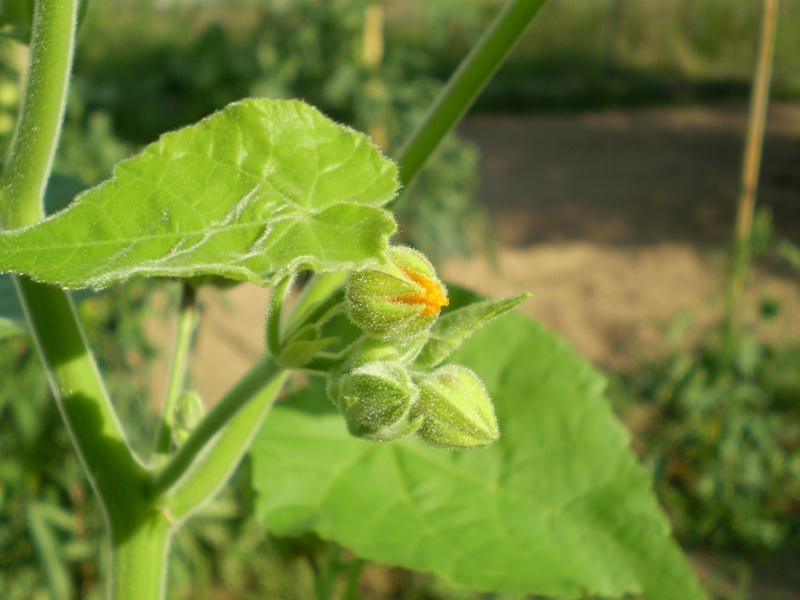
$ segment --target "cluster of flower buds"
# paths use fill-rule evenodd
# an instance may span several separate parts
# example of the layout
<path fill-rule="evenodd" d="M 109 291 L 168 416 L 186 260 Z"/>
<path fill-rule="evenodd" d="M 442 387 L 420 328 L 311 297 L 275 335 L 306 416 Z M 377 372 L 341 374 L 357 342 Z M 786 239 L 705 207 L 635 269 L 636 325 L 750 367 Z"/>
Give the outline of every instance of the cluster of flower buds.
<path fill-rule="evenodd" d="M 417 360 L 432 340 L 429 331 L 439 316 L 441 308 L 449 304 L 446 289 L 437 277 L 431 263 L 419 252 L 405 247 L 393 247 L 388 251 L 388 264 L 352 273 L 345 289 L 345 305 L 349 319 L 365 333 L 352 347 L 341 365 L 331 376 L 328 387 L 329 397 L 345 418 L 350 433 L 363 439 L 382 442 L 397 440 L 413 433 L 432 445 L 455 449 L 477 448 L 491 444 L 498 438 L 499 432 L 491 400 L 478 376 L 465 367 L 450 365 L 431 370 Z M 454 330 L 462 338 L 460 321 L 456 320 Z"/>

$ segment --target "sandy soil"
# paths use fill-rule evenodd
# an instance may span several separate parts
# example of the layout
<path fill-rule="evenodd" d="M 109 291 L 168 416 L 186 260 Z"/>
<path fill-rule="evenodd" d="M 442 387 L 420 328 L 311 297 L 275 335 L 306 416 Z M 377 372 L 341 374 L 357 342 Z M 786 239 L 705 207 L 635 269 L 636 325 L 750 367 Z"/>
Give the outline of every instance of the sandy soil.
<path fill-rule="evenodd" d="M 499 273 L 485 261 L 453 262 L 443 271 L 448 279 L 469 285 L 488 295 L 502 295 L 528 289 L 535 297 L 522 310 L 568 337 L 580 352 L 604 367 L 626 367 L 664 350 L 664 328 L 680 316 L 690 319 L 694 336 L 721 314 L 727 259 L 724 250 L 733 230 L 746 111 L 742 108 L 683 107 L 629 112 L 533 117 L 480 117 L 469 120 L 461 130 L 478 144 L 483 152 L 481 198 L 490 209 L 493 227 L 501 243 Z M 777 105 L 771 112 L 765 149 L 759 202 L 772 208 L 778 234 L 800 242 L 800 105 Z M 761 296 L 778 298 L 784 309 L 780 318 L 761 331 L 774 339 L 800 332 L 800 277 L 773 265 L 756 269 L 748 295 L 751 322 Z"/>
<path fill-rule="evenodd" d="M 733 227 L 746 109 L 741 107 L 687 107 L 573 115 L 474 117 L 464 124 L 461 131 L 480 146 L 483 154 L 481 200 L 487 204 L 499 243 L 499 272 L 484 260 L 452 261 L 443 268 L 444 277 L 493 297 L 528 290 L 535 294 L 522 310 L 567 337 L 580 352 L 604 368 L 626 368 L 664 351 L 665 327 L 679 317 L 690 318 L 694 340 L 702 333 L 702 327 L 720 318 L 726 263 L 725 247 Z M 208 293 L 205 297 L 205 324 L 200 335 L 191 377 L 204 396 L 213 401 L 239 376 L 262 350 L 264 313 L 268 292 L 244 284 L 224 294 Z M 771 110 L 766 140 L 759 202 L 772 208 L 779 234 L 800 242 L 800 105 L 777 104 Z M 761 331 L 774 339 L 800 338 L 800 276 L 775 264 L 757 267 L 747 295 L 751 318 L 760 297 L 767 295 L 779 300 L 783 308 L 780 317 Z"/>

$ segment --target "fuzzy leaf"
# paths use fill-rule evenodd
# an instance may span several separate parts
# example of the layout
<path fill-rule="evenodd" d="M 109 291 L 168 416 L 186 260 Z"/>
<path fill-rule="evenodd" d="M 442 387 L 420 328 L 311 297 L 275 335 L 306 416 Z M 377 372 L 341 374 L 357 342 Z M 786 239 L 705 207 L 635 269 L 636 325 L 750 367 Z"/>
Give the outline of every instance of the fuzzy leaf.
<path fill-rule="evenodd" d="M 650 600 L 696 600 L 704 597 L 671 534 L 650 487 L 650 479 L 629 448 L 629 436 L 615 418 L 603 396 L 604 378 L 556 336 L 521 316 L 509 314 L 475 333 L 451 358 L 479 373 L 495 403 L 501 438 L 487 449 L 458 452 L 435 449 L 413 439 L 390 444 L 374 444 L 348 437 L 342 417 L 334 412 L 320 385 L 276 406 L 253 446 L 253 476 L 258 495 L 257 512 L 273 533 L 281 535 L 311 531 L 340 543 L 364 558 L 434 573 L 455 584 L 513 595 L 538 594 L 572 598 L 598 595 L 611 598 L 631 594 Z"/>
<path fill-rule="evenodd" d="M 475 331 L 490 321 L 512 310 L 521 303 L 531 297 L 531 293 L 524 293 L 511 297 L 486 300 L 469 304 L 442 314 L 430 330 L 428 341 L 416 361 L 419 365 L 432 368 L 441 363 L 451 354 Z"/>
<path fill-rule="evenodd" d="M 31 227 L 0 233 L 0 271 L 27 274 L 34 279 L 71 288 L 102 288 L 139 276 L 188 277 L 211 274 L 266 285 L 278 277 L 305 268 L 322 271 L 347 270 L 381 256 L 395 227 L 393 216 L 379 207 L 393 198 L 397 186 L 396 168 L 365 136 L 331 122 L 312 107 L 296 101 L 258 99 L 239 102 L 190 127 L 166 134 L 138 155 L 117 165 L 112 179 L 81 194 L 69 208 Z"/>

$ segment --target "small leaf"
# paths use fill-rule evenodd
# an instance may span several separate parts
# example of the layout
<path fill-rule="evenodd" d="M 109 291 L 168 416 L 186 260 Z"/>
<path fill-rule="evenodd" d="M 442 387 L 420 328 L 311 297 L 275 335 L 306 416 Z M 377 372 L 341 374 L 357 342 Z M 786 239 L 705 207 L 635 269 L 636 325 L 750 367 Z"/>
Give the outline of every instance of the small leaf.
<path fill-rule="evenodd" d="M 470 304 L 443 314 L 430 330 L 429 339 L 416 361 L 419 365 L 432 368 L 444 361 L 451 354 L 475 331 L 490 321 L 512 310 L 521 303 L 531 297 L 531 293 L 524 293 L 516 296 L 497 299 L 490 299 Z"/>
<path fill-rule="evenodd" d="M 350 270 L 382 256 L 395 225 L 392 215 L 379 207 L 393 198 L 397 186 L 396 167 L 365 136 L 333 123 L 311 107 L 300 102 L 262 99 L 238 102 L 194 125 L 165 135 L 140 154 L 117 165 L 112 179 L 83 193 L 66 210 L 30 227 L 0 233 L 0 271 L 22 273 L 38 280 L 72 288 L 102 288 L 139 276 L 191 277 L 201 275 L 218 275 L 265 285 L 284 275 L 305 268 L 321 271 Z"/>
<path fill-rule="evenodd" d="M 307 325 L 299 330 L 286 344 L 276 359 L 279 365 L 289 369 L 300 368 L 311 362 L 318 353 L 325 348 L 338 342 L 338 338 L 320 338 L 319 329 L 316 325 Z"/>
<path fill-rule="evenodd" d="M 494 400 L 501 436 L 490 448 L 465 452 L 440 450 L 413 439 L 378 446 L 350 437 L 318 385 L 275 407 L 253 446 L 253 476 L 258 495 L 257 513 L 276 536 L 311 531 L 345 546 L 361 557 L 434 573 L 455 584 L 512 595 L 532 594 L 574 598 L 595 595 L 612 598 L 630 594 L 649 600 L 698 600 L 704 597 L 672 536 L 651 489 L 650 478 L 629 447 L 629 436 L 614 417 L 603 395 L 604 378 L 553 334 L 521 316 L 511 314 L 480 329 L 452 358 L 476 371 Z"/>

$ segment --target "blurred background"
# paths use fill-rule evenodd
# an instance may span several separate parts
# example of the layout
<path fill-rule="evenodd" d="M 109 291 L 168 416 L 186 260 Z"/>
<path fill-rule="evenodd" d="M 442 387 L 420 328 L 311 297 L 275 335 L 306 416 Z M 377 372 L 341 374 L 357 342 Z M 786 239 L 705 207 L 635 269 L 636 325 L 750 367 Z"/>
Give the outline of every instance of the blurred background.
<path fill-rule="evenodd" d="M 608 374 L 610 399 L 632 432 L 632 445 L 652 473 L 654 485 L 702 581 L 715 599 L 800 600 L 800 250 L 800 3 L 784 0 L 779 9 L 764 152 L 739 336 L 726 336 L 726 316 L 742 158 L 763 3 L 755 0 L 550 0 L 455 134 L 449 137 L 397 206 L 401 240 L 429 253 L 446 279 L 494 297 L 529 290 L 535 294 L 522 310 L 556 330 Z M 392 157 L 446 79 L 503 4 L 497 0 L 109 0 L 91 4 L 82 25 L 71 96 L 56 169 L 79 189 L 108 177 L 114 164 L 167 131 L 187 125 L 246 95 L 305 99 L 333 118 L 366 132 Z M 101 521 L 26 336 L 0 338 L 0 370 L 19 375 L 0 379 L 0 585 L 7 599 L 102 597 L 98 568 Z M 170 580 L 173 598 L 309 598 L 324 544 L 314 539 L 272 540 L 252 518 L 246 463 L 232 486 L 179 537 Z M 160 397 L 178 291 L 141 282 L 83 301 L 81 310 L 122 412 L 146 449 L 154 417 L 140 409 L 148 392 Z M 212 403 L 263 350 L 262 327 L 268 291 L 245 285 L 203 291 L 204 319 L 192 368 L 193 383 L 205 400 Z M 489 596 L 451 589 L 432 577 L 370 564 L 363 569 L 359 591 L 366 598 L 485 598 Z M 0 44 L 0 144 L 4 149 L 13 130 L 25 51 L 12 41 Z"/>

